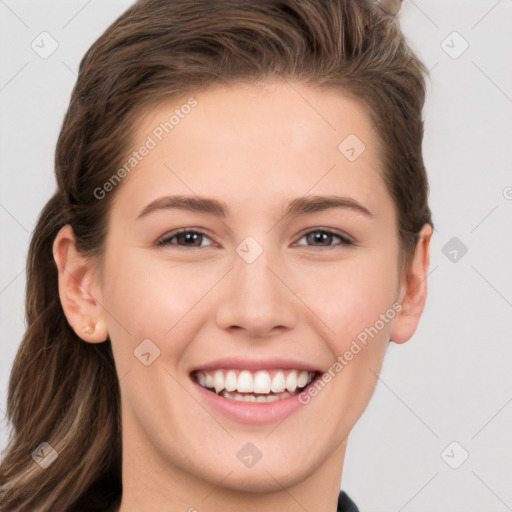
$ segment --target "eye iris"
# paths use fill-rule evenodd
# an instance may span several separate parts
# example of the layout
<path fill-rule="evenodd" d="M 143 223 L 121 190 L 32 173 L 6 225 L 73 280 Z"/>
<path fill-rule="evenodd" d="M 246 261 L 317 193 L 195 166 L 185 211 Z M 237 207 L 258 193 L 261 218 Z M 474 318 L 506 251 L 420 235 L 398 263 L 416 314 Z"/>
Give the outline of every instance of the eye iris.
<path fill-rule="evenodd" d="M 181 233 L 177 234 L 177 236 L 178 240 L 185 241 L 185 242 L 192 241 L 197 242 L 198 240 L 200 241 L 201 234 L 194 232 L 183 232 L 185 233 Z M 192 245 L 197 246 L 197 244 L 185 244 L 188 245 Z"/>
<path fill-rule="evenodd" d="M 311 233 L 308 235 L 308 241 L 320 242 L 320 243 L 328 241 L 326 242 L 328 243 L 323 243 L 323 245 L 328 245 L 331 240 L 333 235 L 325 232 L 323 231 L 316 231 Z"/>

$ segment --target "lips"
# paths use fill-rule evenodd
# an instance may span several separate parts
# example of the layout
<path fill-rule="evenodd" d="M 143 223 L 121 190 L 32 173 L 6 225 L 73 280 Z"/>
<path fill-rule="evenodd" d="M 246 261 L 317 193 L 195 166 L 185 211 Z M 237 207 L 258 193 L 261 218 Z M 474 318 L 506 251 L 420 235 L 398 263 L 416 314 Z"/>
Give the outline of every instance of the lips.
<path fill-rule="evenodd" d="M 278 359 L 260 361 L 226 358 L 194 368 L 189 374 L 198 391 L 198 399 L 203 403 L 204 407 L 233 421 L 253 425 L 263 425 L 283 421 L 286 417 L 303 409 L 304 405 L 299 399 L 299 394 L 309 386 L 313 386 L 323 372 L 308 364 L 297 361 Z"/>
<path fill-rule="evenodd" d="M 252 360 L 230 357 L 232 358 L 222 358 L 200 366 L 193 368 L 190 373 L 194 373 L 196 371 L 208 371 L 220 369 L 246 369 L 250 371 L 265 370 L 290 369 L 305 370 L 314 373 L 320 372 L 320 369 L 307 363 L 295 360 L 276 358 L 265 360 Z"/>

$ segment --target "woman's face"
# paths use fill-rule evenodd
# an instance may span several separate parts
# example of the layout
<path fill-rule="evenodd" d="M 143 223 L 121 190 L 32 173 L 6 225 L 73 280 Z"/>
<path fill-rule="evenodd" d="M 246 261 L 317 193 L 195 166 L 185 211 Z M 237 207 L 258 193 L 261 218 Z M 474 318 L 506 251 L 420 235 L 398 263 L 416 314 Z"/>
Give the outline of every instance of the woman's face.
<path fill-rule="evenodd" d="M 373 392 L 399 306 L 400 284 L 396 211 L 380 174 L 375 128 L 356 103 L 340 95 L 296 84 L 216 87 L 153 109 L 139 125 L 129 171 L 119 184 L 101 189 L 118 188 L 110 213 L 99 296 L 118 371 L 122 401 L 124 468 L 137 465 L 143 479 L 143 468 L 152 474 L 174 475 L 175 481 L 204 481 L 206 490 L 221 483 L 223 489 L 269 492 L 295 485 L 322 470 L 339 480 L 347 436 L 365 408 Z M 302 386 L 310 373 L 331 375 L 312 383 L 301 395 L 289 391 Z M 218 389 L 220 395 L 201 386 L 198 381 Z"/>

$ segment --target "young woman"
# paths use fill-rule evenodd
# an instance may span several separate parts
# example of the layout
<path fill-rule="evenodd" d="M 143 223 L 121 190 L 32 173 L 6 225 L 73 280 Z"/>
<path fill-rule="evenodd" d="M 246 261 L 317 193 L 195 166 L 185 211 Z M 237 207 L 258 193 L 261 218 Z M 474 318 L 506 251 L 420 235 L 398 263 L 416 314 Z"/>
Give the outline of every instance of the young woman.
<path fill-rule="evenodd" d="M 43 209 L 29 249 L 26 304 L 27 329 L 12 370 L 8 398 L 8 415 L 14 430 L 0 468 L 0 511 L 247 511 L 357 511 L 357 507 L 340 487 L 348 436 L 372 396 L 389 341 L 401 344 L 413 337 L 425 304 L 432 223 L 422 149 L 426 69 L 407 45 L 396 18 L 402 3 L 355 0 L 142 0 L 135 3 L 93 45 L 83 59 L 56 149 L 57 191 Z"/>

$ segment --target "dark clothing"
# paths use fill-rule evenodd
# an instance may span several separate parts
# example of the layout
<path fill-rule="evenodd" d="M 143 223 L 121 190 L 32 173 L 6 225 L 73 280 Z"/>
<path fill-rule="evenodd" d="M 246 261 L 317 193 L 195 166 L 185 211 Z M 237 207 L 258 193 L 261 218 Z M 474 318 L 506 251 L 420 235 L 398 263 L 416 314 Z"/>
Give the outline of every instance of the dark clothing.
<path fill-rule="evenodd" d="M 338 499 L 337 512 L 359 512 L 359 510 L 355 504 L 343 490 L 339 494 Z"/>

